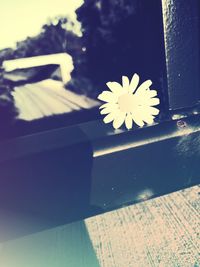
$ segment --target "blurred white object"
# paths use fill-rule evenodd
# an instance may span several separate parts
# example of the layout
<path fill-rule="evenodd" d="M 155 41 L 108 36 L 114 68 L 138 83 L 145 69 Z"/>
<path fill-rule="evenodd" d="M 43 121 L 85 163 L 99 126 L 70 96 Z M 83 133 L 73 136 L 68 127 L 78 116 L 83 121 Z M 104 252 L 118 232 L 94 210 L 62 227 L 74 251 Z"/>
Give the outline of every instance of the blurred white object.
<path fill-rule="evenodd" d="M 32 57 L 17 59 L 11 60 L 7 60 L 3 62 L 3 67 L 7 73 L 17 69 L 22 69 L 36 67 L 48 65 L 54 64 L 52 65 L 59 65 L 61 70 L 61 74 L 63 83 L 65 84 L 70 81 L 71 77 L 71 73 L 74 68 L 73 63 L 72 57 L 68 54 L 66 53 L 60 53 L 56 54 L 46 55 Z"/>
<path fill-rule="evenodd" d="M 40 118 L 57 114 L 69 113 L 72 112 L 85 109 L 90 109 L 99 106 L 100 102 L 92 99 L 84 95 L 80 95 L 65 89 L 62 82 L 50 79 L 48 79 L 39 82 L 16 87 L 12 93 L 15 101 L 15 105 L 19 111 L 19 115 L 18 118 L 29 121 Z"/>

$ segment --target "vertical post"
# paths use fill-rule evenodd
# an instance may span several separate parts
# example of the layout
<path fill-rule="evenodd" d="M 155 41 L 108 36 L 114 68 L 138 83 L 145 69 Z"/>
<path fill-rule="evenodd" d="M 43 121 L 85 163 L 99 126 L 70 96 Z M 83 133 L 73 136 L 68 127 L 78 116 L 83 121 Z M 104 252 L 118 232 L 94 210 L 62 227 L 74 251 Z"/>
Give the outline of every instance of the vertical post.
<path fill-rule="evenodd" d="M 169 108 L 170 110 L 174 110 L 194 106 L 200 98 L 200 28 L 199 30 L 200 5 L 199 0 L 186 1 L 174 0 L 162 0 L 164 34 L 166 57 L 167 76 L 168 86 Z"/>

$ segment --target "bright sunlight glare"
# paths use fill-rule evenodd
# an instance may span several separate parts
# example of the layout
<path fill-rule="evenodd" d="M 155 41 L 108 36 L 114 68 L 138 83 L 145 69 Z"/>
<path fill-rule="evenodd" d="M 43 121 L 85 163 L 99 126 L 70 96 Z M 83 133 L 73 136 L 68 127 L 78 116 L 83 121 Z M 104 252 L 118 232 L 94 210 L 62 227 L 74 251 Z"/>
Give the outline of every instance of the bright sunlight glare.
<path fill-rule="evenodd" d="M 1 1 L 0 6 L 0 26 L 1 24 L 0 33 L 0 49 L 11 47 L 15 47 L 16 42 L 22 41 L 28 37 L 32 37 L 36 35 L 40 32 L 42 26 L 50 19 L 52 19 L 58 16 L 69 16 L 76 24 L 75 30 L 78 35 L 81 35 L 80 29 L 80 25 L 77 21 L 75 11 L 77 8 L 83 4 L 83 0 L 58 0 L 54 1 L 50 0 L 29 0 L 31 1 L 23 0 L 7 0 L 5 1 Z"/>

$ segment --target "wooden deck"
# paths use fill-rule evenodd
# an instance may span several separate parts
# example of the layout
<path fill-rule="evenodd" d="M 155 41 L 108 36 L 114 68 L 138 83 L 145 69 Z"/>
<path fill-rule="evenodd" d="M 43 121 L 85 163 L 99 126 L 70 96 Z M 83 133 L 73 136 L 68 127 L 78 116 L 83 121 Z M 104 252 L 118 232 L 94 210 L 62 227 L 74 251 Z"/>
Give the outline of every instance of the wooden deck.
<path fill-rule="evenodd" d="M 0 266 L 5 267 L 93 267 L 101 266 L 102 267 L 200 267 L 200 186 L 195 186 L 190 188 L 134 205 L 93 217 L 88 219 L 52 229 L 5 243 L 2 243 L 0 247 Z"/>
<path fill-rule="evenodd" d="M 83 95 L 79 95 L 69 90 L 65 89 L 62 82 L 50 79 L 48 79 L 36 83 L 23 85 L 15 88 L 13 95 L 15 100 L 15 104 L 19 111 L 19 119 L 21 119 L 29 121 L 57 114 L 71 113 L 71 112 L 80 110 L 89 109 L 96 107 L 100 104 L 99 101 L 94 100 L 88 97 Z"/>

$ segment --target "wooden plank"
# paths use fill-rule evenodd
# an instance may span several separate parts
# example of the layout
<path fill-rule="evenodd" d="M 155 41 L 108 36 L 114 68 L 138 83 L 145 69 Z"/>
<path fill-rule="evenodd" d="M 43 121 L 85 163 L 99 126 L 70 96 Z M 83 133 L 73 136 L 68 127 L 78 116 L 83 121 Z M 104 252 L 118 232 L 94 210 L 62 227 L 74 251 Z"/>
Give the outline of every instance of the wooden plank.
<path fill-rule="evenodd" d="M 199 255 L 200 249 L 200 186 L 195 187 L 180 191 L 148 201 L 91 218 L 86 220 L 86 225 L 101 267 L 155 267 L 159 266 L 168 267 L 173 267 L 177 266 L 186 267 L 191 267 L 200 266 L 200 259 Z"/>
<path fill-rule="evenodd" d="M 78 110 L 87 109 L 91 109 L 100 105 L 100 102 L 83 95 L 79 95 L 69 90 L 65 89 L 62 82 L 53 80 L 52 79 L 48 79 L 35 83 L 31 84 L 27 84 L 23 86 L 16 87 L 14 92 L 12 93 L 14 97 L 16 107 L 19 111 L 19 115 L 18 118 L 29 121 L 57 114 L 71 113 Z"/>
<path fill-rule="evenodd" d="M 199 255 L 200 247 L 200 187 L 196 186 L 190 188 L 138 204 L 86 219 L 85 221 L 77 222 L 52 229 L 1 244 L 0 249 L 0 266 L 7 267 L 80 267 L 159 267 L 174 267 L 178 266 L 185 267 L 196 267 L 200 266 L 200 259 Z"/>

